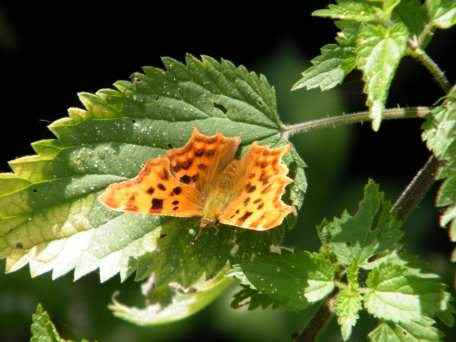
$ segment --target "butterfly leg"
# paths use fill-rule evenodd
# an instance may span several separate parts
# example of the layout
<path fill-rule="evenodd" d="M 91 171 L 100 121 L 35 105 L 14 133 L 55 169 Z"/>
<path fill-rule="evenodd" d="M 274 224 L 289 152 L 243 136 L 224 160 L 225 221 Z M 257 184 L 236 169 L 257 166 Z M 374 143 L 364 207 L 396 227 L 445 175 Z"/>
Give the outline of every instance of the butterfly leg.
<path fill-rule="evenodd" d="M 192 245 L 195 245 L 202 232 L 204 229 L 203 227 L 199 227 L 198 231 L 196 233 L 192 239 L 191 242 Z"/>

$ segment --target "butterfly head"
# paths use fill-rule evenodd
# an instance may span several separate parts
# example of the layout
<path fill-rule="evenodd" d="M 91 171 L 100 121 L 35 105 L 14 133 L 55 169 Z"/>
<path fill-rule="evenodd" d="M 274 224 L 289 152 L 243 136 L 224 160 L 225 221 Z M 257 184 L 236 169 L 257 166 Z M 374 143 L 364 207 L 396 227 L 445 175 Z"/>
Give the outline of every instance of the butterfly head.
<path fill-rule="evenodd" d="M 218 221 L 216 218 L 208 217 L 202 217 L 201 221 L 200 222 L 200 228 L 208 228 L 216 226 L 216 225 Z"/>

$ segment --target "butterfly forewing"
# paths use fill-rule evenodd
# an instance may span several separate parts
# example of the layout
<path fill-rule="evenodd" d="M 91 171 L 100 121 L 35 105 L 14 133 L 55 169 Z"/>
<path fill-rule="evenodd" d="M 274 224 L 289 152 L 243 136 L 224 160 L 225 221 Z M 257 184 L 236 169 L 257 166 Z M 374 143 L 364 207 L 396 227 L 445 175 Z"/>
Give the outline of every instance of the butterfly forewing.
<path fill-rule="evenodd" d="M 220 134 L 213 136 L 207 136 L 194 129 L 191 138 L 185 146 L 169 150 L 164 156 L 147 161 L 137 177 L 127 181 L 110 185 L 100 198 L 101 202 L 111 208 L 116 210 L 155 215 L 161 215 L 182 217 L 203 216 L 203 210 L 211 185 L 215 183 L 215 179 L 232 160 L 239 144 L 239 137 L 227 138 Z"/>

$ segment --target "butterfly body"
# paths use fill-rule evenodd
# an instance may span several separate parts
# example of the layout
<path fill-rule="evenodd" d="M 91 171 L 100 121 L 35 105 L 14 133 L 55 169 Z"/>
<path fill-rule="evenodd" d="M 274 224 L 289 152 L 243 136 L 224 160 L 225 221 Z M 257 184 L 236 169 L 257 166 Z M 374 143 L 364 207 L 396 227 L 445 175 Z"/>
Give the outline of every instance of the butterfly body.
<path fill-rule="evenodd" d="M 116 210 L 146 214 L 182 217 L 201 217 L 200 226 L 204 228 L 220 223 L 255 230 L 266 230 L 279 226 L 287 215 L 295 212 L 295 208 L 282 202 L 281 197 L 291 180 L 286 176 L 288 169 L 281 161 L 281 157 L 290 149 L 290 145 L 272 149 L 253 143 L 240 161 L 234 157 L 240 143 L 240 137 L 226 137 L 219 133 L 214 136 L 207 136 L 194 129 L 192 136 L 185 146 L 167 151 L 165 155 L 148 161 L 136 177 L 128 181 L 111 184 L 101 196 L 100 201 L 107 206 Z"/>
<path fill-rule="evenodd" d="M 214 179 L 214 184 L 206 195 L 206 199 L 204 202 L 203 215 L 200 226 L 204 228 L 215 225 L 219 221 L 219 217 L 226 209 L 233 198 L 235 182 L 237 174 L 239 161 L 234 160 L 227 165 L 227 166 L 219 176 Z"/>

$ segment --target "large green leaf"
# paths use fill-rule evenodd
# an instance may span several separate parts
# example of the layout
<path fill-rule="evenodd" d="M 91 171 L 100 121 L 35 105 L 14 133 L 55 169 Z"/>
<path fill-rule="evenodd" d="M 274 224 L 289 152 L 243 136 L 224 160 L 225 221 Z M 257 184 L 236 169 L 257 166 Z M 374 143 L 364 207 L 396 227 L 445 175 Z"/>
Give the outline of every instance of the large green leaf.
<path fill-rule="evenodd" d="M 265 78 L 225 60 L 219 62 L 209 57 L 197 58 L 188 55 L 185 64 L 169 58 L 162 59 L 166 69 L 146 67 L 143 73 L 134 74 L 132 82 L 120 81 L 115 83 L 116 89 L 102 89 L 95 94 L 81 93 L 80 97 L 85 109 L 70 108 L 68 117 L 56 121 L 49 127 L 57 138 L 39 141 L 32 145 L 37 155 L 17 159 L 9 163 L 15 174 L 0 174 L 0 257 L 7 258 L 7 272 L 15 271 L 28 263 L 33 277 L 51 270 L 54 279 L 74 269 L 76 279 L 98 268 L 102 282 L 120 272 L 122 280 L 139 268 L 138 278 L 143 278 L 153 273 L 158 283 L 179 282 L 181 286 L 187 287 L 200 280 L 203 275 L 211 277 L 223 268 L 226 262 L 259 253 L 268 253 L 271 246 L 279 242 L 283 233 L 283 227 L 261 233 L 222 226 L 218 235 L 214 229 L 205 231 L 194 247 L 190 243 L 192 232 L 197 226 L 196 219 L 173 219 L 113 212 L 96 201 L 107 185 L 135 176 L 146 160 L 158 156 L 171 146 L 179 147 L 189 139 L 193 126 L 208 134 L 221 132 L 228 136 L 241 136 L 242 152 L 253 141 L 274 146 L 287 143 L 280 135 L 281 124 L 277 113 L 274 89 L 268 83 Z M 285 159 L 290 169 L 290 177 L 295 179 L 284 200 L 300 208 L 305 187 L 303 162 L 293 150 Z M 290 216 L 282 226 L 290 227 L 295 220 Z"/>
<path fill-rule="evenodd" d="M 379 129 L 390 85 L 394 76 L 399 63 L 405 52 L 408 38 L 408 29 L 403 23 L 399 22 L 389 26 L 384 26 L 380 24 L 363 23 L 360 28 L 357 41 L 357 67 L 362 71 L 365 84 L 364 91 L 367 95 L 367 103 L 372 121 L 372 126 L 375 131 Z"/>

